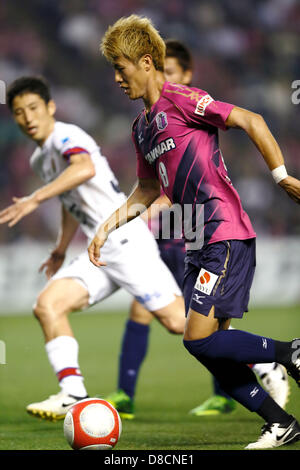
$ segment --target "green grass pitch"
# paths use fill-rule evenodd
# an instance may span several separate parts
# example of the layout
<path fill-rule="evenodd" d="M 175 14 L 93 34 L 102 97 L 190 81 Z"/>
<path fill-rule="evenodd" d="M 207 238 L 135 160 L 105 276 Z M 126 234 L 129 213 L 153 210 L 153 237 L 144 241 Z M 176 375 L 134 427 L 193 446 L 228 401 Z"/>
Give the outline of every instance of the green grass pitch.
<path fill-rule="evenodd" d="M 181 337 L 169 334 L 155 320 L 151 327 L 149 351 L 140 373 L 136 398 L 136 418 L 132 421 L 123 421 L 123 432 L 115 450 L 241 450 L 259 436 L 262 420 L 239 405 L 233 414 L 217 417 L 198 418 L 188 414 L 189 410 L 208 398 L 212 390 L 210 374 L 183 348 Z M 51 394 L 59 391 L 56 379 L 47 361 L 43 339 L 38 322 L 31 316 L 0 316 L 0 339 L 6 343 L 6 365 L 0 365 L 0 450 L 70 450 L 63 434 L 63 422 L 50 423 L 27 415 L 25 408 L 28 403 L 44 399 Z M 125 312 L 100 314 L 85 312 L 71 315 L 71 322 L 80 345 L 80 364 L 90 396 L 107 394 L 115 389 L 120 345 L 124 325 L 127 317 Z M 282 340 L 288 340 L 300 335 L 300 307 L 252 309 L 243 319 L 233 322 L 234 327 Z M 287 408 L 288 412 L 300 419 L 300 391 L 290 378 L 291 393 Z M 300 442 L 277 449 L 300 450 Z"/>

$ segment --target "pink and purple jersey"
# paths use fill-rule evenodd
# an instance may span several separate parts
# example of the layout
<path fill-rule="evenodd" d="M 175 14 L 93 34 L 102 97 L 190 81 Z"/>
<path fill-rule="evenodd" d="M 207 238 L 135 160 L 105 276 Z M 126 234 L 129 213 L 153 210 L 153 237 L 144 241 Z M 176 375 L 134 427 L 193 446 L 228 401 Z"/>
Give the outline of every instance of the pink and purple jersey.
<path fill-rule="evenodd" d="M 144 111 L 138 116 L 133 125 L 133 140 L 136 148 L 137 158 L 137 174 L 139 178 L 157 178 L 166 194 L 173 204 L 188 205 L 193 209 L 193 225 L 197 224 L 196 213 L 199 218 L 196 207 L 204 212 L 202 215 L 204 235 L 204 244 L 214 243 L 222 240 L 237 239 L 242 240 L 256 237 L 248 216 L 242 207 L 240 199 L 228 176 L 218 142 L 218 129 L 226 130 L 226 120 L 234 105 L 214 100 L 211 96 L 201 89 L 165 82 L 159 100 L 153 105 L 149 114 Z"/>

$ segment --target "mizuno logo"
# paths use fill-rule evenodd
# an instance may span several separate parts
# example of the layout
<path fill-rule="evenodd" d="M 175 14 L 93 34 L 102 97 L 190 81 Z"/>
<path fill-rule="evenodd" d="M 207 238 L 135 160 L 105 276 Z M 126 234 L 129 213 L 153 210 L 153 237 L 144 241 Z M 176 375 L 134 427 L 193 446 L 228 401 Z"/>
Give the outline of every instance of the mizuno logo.
<path fill-rule="evenodd" d="M 198 299 L 203 298 L 205 298 L 205 296 L 197 295 L 199 294 L 195 293 L 193 295 L 193 300 L 197 302 L 199 304 L 203 304 L 203 302 Z"/>
<path fill-rule="evenodd" d="M 267 341 L 264 337 L 262 340 L 263 344 L 263 348 L 266 349 L 267 349 Z"/>
<path fill-rule="evenodd" d="M 259 391 L 260 390 L 256 387 L 250 392 L 250 396 L 253 398 Z"/>

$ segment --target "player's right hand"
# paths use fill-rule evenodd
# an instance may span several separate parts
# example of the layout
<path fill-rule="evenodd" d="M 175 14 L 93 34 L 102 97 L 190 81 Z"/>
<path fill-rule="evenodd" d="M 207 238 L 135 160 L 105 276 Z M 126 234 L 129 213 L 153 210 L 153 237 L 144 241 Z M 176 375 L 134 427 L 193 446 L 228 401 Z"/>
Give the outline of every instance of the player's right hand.
<path fill-rule="evenodd" d="M 40 266 L 39 271 L 40 272 L 42 272 L 45 268 L 45 273 L 48 280 L 57 272 L 64 262 L 65 256 L 64 254 L 59 254 L 54 251 L 55 252 L 52 252 L 48 259 Z"/>
<path fill-rule="evenodd" d="M 96 235 L 90 244 L 88 248 L 88 253 L 90 261 L 97 267 L 106 266 L 106 262 L 100 261 L 100 250 L 104 244 L 107 238 L 107 237 L 96 234 Z"/>
<path fill-rule="evenodd" d="M 34 194 L 26 197 L 19 198 L 17 197 L 13 197 L 13 204 L 4 209 L 0 213 L 0 224 L 7 223 L 9 227 L 12 227 L 24 217 L 34 211 L 39 205 L 38 201 Z"/>
<path fill-rule="evenodd" d="M 300 180 L 297 179 L 291 176 L 288 176 L 278 184 L 287 192 L 288 196 L 292 199 L 297 203 L 300 204 Z"/>

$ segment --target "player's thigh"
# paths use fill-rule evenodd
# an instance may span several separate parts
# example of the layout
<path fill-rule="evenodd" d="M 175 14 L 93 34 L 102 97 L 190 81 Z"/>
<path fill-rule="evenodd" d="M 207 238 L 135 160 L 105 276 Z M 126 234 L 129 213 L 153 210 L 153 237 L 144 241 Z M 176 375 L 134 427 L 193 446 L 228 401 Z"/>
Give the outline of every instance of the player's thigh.
<path fill-rule="evenodd" d="M 74 278 L 59 278 L 61 279 L 50 280 L 39 295 L 35 307 L 35 311 L 38 313 L 42 313 L 57 314 L 57 315 L 71 312 L 75 310 L 80 310 L 87 307 L 88 305 L 89 296 L 87 288 L 78 280 Z"/>
<path fill-rule="evenodd" d="M 85 251 L 70 262 L 67 266 L 63 267 L 53 276 L 52 280 L 71 279 L 77 285 L 81 285 L 83 289 L 87 292 L 87 302 L 85 308 L 99 302 L 109 296 L 120 287 L 111 279 L 106 266 L 102 267 L 97 267 L 90 262 L 87 251 Z"/>
<path fill-rule="evenodd" d="M 186 321 L 185 317 L 184 300 L 182 296 L 175 296 L 175 298 L 172 302 L 165 306 L 161 308 L 156 309 L 153 313 L 154 316 L 164 323 L 164 321 L 169 319 L 173 321 L 171 322 L 176 322 L 182 331 L 183 333 L 184 326 Z"/>
<path fill-rule="evenodd" d="M 203 315 L 198 312 L 194 310 L 190 309 L 187 316 L 184 334 L 184 339 L 190 341 L 206 338 L 215 332 L 219 330 L 220 326 L 220 322 L 218 318 L 215 318 L 214 313 L 214 306 L 212 306 L 208 316 Z"/>

